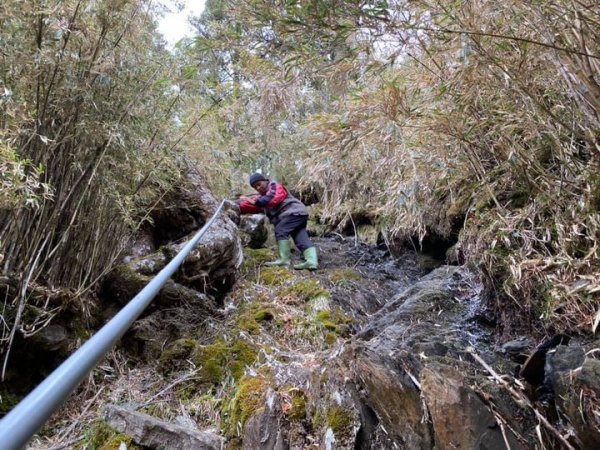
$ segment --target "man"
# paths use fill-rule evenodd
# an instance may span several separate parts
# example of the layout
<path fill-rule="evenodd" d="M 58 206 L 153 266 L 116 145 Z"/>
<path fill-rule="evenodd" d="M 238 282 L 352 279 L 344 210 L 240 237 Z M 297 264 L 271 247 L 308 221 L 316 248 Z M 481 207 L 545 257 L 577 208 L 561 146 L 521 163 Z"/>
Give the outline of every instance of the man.
<path fill-rule="evenodd" d="M 238 201 L 242 214 L 265 213 L 275 228 L 275 234 L 278 246 L 279 258 L 272 262 L 266 263 L 267 266 L 289 266 L 291 262 L 291 245 L 289 239 L 290 235 L 299 250 L 303 251 L 304 263 L 294 265 L 294 269 L 303 269 L 314 270 L 318 268 L 318 262 L 317 249 L 311 241 L 306 230 L 308 218 L 308 212 L 306 206 L 299 200 L 292 196 L 282 184 L 269 180 L 259 173 L 255 173 L 250 176 L 249 183 L 259 194 L 251 197 L 242 196 Z"/>

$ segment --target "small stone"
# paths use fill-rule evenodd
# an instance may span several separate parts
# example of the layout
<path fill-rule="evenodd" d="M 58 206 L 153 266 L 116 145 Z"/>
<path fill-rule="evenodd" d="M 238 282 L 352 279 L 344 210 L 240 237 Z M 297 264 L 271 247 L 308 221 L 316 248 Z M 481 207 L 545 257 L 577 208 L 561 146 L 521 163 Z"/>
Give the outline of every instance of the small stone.
<path fill-rule="evenodd" d="M 521 338 L 504 343 L 501 348 L 503 352 L 509 355 L 517 355 L 522 353 L 530 349 L 533 344 L 531 340 L 525 337 L 521 337 Z"/>

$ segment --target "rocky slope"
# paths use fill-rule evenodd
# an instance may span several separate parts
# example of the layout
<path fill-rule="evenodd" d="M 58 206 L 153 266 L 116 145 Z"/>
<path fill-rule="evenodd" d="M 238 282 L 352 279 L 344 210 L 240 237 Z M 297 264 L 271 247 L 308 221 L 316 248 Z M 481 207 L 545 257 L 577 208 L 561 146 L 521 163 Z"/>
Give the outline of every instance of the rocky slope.
<path fill-rule="evenodd" d="M 64 411 L 64 417 L 56 418 L 30 448 L 58 448 L 66 442 L 79 449 L 144 448 L 347 449 L 471 449 L 596 448 L 598 441 L 599 363 L 594 345 L 555 340 L 534 350 L 532 341 L 522 340 L 499 345 L 492 331 L 476 321 L 482 304 L 482 287 L 476 276 L 463 267 L 443 266 L 427 270 L 413 252 L 394 258 L 382 250 L 338 237 L 317 239 L 322 265 L 317 272 L 298 272 L 283 268 L 265 268 L 261 263 L 274 257 L 270 249 L 246 247 L 238 281 L 224 298 L 219 288 L 179 302 L 159 302 L 154 311 L 138 323 L 117 351 L 103 363 Z M 242 220 L 243 241 L 259 248 L 266 236 L 262 218 L 255 217 Z M 149 253 L 128 262 L 126 271 L 140 273 L 141 262 L 157 259 Z"/>

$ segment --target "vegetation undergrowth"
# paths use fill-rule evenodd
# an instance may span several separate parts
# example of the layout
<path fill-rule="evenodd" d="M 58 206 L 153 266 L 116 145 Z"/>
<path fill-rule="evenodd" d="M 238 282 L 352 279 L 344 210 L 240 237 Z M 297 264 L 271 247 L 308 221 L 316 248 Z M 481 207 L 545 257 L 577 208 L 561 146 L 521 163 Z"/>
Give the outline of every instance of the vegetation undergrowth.
<path fill-rule="evenodd" d="M 503 2 L 485 1 L 466 9 L 462 3 L 419 1 L 407 3 L 377 0 L 364 9 L 349 1 L 330 3 L 320 0 L 298 7 L 293 3 L 238 2 L 233 0 L 214 2 L 204 16 L 202 39 L 190 50 L 207 63 L 235 73 L 234 77 L 214 84 L 228 94 L 220 113 L 215 111 L 213 127 L 205 129 L 206 142 L 217 143 L 221 151 L 219 163 L 231 166 L 240 176 L 258 167 L 298 190 L 308 201 L 318 200 L 310 225 L 316 231 L 324 224 L 375 241 L 383 232 L 387 239 L 423 240 L 435 235 L 456 241 L 455 258 L 482 271 L 498 302 L 494 305 L 503 327 L 533 326 L 549 332 L 592 333 L 600 321 L 599 194 L 599 156 L 600 105 L 598 7 L 563 1 L 535 4 L 518 0 Z M 227 158 L 226 149 L 235 144 L 245 157 Z M 237 190 L 238 176 L 226 187 L 220 178 L 213 186 Z M 214 58 L 220 52 L 236 53 L 233 61 Z M 234 37 L 223 30 L 224 23 L 239 30 Z M 247 50 L 255 47 L 266 49 L 262 55 Z"/>

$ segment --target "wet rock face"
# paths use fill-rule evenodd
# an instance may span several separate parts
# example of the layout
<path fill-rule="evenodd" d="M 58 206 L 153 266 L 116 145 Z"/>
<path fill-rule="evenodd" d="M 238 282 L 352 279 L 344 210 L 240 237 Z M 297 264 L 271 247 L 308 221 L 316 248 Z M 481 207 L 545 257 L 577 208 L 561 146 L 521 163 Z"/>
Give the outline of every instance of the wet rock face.
<path fill-rule="evenodd" d="M 441 450 L 462 449 L 474 449 L 505 450 L 508 442 L 511 449 L 519 449 L 523 448 L 511 431 L 505 431 L 506 438 L 502 436 L 502 431 L 492 412 L 467 383 L 464 376 L 459 369 L 438 363 L 431 363 L 421 371 L 421 379 L 423 396 L 428 409 L 435 434 L 436 448 Z"/>
<path fill-rule="evenodd" d="M 524 448 L 510 429 L 526 435 L 527 417 L 505 417 L 511 426 L 502 428 L 490 406 L 483 399 L 493 397 L 498 410 L 508 412 L 511 408 L 503 397 L 495 394 L 486 377 L 481 375 L 481 367 L 474 362 L 469 352 L 474 350 L 489 360 L 493 355 L 484 344 L 475 326 L 469 325 L 479 300 L 480 286 L 470 273 L 458 267 L 443 266 L 424 277 L 415 284 L 397 295 L 372 317 L 345 355 L 358 396 L 358 401 L 373 411 L 392 443 L 384 448 L 436 449 L 505 449 L 507 441 L 512 449 Z M 479 387 L 476 392 L 471 386 Z"/>

